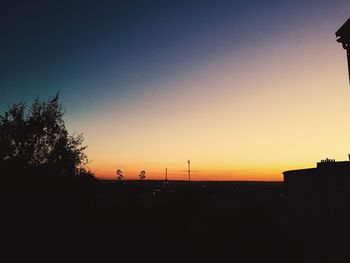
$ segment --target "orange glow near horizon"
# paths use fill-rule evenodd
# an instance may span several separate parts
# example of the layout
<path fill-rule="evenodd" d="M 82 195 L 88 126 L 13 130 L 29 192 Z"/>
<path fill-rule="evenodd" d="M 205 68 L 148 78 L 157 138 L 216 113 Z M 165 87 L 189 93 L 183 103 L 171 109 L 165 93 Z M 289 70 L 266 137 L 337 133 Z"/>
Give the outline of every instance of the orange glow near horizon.
<path fill-rule="evenodd" d="M 187 72 L 175 74 L 173 78 L 147 84 L 151 87 L 146 94 L 135 94 L 126 105 L 115 105 L 112 98 L 89 118 L 73 120 L 71 126 L 76 130 L 83 132 L 88 146 L 87 154 L 92 161 L 91 168 L 99 178 L 115 178 L 115 171 L 120 168 L 124 173 L 126 179 L 137 179 L 138 171 L 145 170 L 147 179 L 163 179 L 165 167 L 169 169 L 169 179 L 187 180 L 187 159 L 192 160 L 193 180 L 260 180 L 265 181 L 282 180 L 282 171 L 315 166 L 317 161 L 327 157 L 344 160 L 350 150 L 350 123 L 348 119 L 350 111 L 350 89 L 348 85 L 346 60 L 345 53 L 335 41 L 332 34 L 337 29 L 332 25 L 324 24 L 314 28 L 308 28 L 286 35 L 280 39 L 270 43 L 261 43 L 255 48 L 243 50 L 241 54 L 232 53 Z"/>
<path fill-rule="evenodd" d="M 208 169 L 204 171 L 195 170 L 191 172 L 191 181 L 282 181 L 283 179 L 281 175 L 279 177 L 279 171 L 275 171 L 274 173 L 261 171 L 259 169 L 253 170 L 255 169 L 250 170 L 250 174 L 245 174 L 247 169 L 240 171 L 235 171 L 231 170 L 225 171 L 212 171 Z M 174 171 L 168 168 L 168 180 L 188 180 L 188 174 L 186 170 L 177 169 L 180 167 L 173 167 Z M 165 169 L 162 170 L 158 169 L 151 169 L 146 171 L 146 180 L 165 180 Z M 94 171 L 98 176 L 99 179 L 116 179 L 115 173 L 111 173 L 114 167 L 106 168 L 102 169 L 94 169 Z M 139 180 L 139 171 L 135 169 L 129 168 L 124 169 L 120 169 L 123 170 L 124 180 Z"/>

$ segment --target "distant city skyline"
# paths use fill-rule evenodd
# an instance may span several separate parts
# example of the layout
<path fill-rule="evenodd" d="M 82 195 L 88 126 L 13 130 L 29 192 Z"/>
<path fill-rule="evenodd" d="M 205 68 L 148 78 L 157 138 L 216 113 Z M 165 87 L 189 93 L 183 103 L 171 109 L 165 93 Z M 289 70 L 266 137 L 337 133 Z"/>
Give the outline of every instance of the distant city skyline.
<path fill-rule="evenodd" d="M 192 180 L 283 180 L 282 171 L 314 166 L 317 161 L 327 158 L 344 160 L 350 151 L 350 124 L 347 120 L 350 112 L 350 93 L 346 53 L 335 40 L 335 32 L 350 16 L 350 1 L 223 1 L 190 1 L 96 1 L 24 2 L 10 1 L 4 3 L 0 15 L 2 38 L 0 68 L 0 113 L 4 112 L 10 104 L 22 101 L 30 102 L 38 97 L 45 99 L 60 92 L 61 101 L 66 109 L 65 121 L 70 132 L 83 133 L 91 168 L 98 178 L 116 178 L 116 170 L 121 169 L 126 179 L 138 179 L 141 169 L 147 172 L 147 179 L 164 179 L 164 169 L 168 168 L 168 179 L 188 180 L 187 160 L 191 160 Z"/>

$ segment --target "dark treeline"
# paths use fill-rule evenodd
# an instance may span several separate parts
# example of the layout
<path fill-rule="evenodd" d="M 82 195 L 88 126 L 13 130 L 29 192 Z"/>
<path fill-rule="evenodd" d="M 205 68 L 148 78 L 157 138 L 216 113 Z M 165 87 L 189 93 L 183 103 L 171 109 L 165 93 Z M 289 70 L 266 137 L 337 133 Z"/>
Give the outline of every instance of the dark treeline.
<path fill-rule="evenodd" d="M 170 182 L 166 185 L 156 181 L 97 182 L 90 185 L 72 179 L 67 182 L 54 181 L 55 185 L 41 184 L 40 188 L 32 183 L 15 186 L 16 190 L 5 191 L 7 205 L 5 217 L 7 222 L 7 241 L 14 250 L 13 255 L 23 255 L 27 258 L 40 259 L 47 261 L 59 259 L 60 261 L 93 259 L 99 262 L 109 262 L 108 258 L 128 262 L 136 262 L 140 260 L 152 260 L 172 262 L 224 262 L 228 261 L 251 262 L 261 261 L 278 262 L 282 259 L 286 262 L 293 258 L 290 245 L 294 243 L 288 239 L 286 214 L 284 204 L 283 187 L 282 183 L 221 183 L 223 184 L 194 182 L 190 184 L 182 182 Z M 15 252 L 20 248 L 21 254 Z"/>
<path fill-rule="evenodd" d="M 87 157 L 84 153 L 83 139 L 81 135 L 73 136 L 68 134 L 63 121 L 63 111 L 58 95 L 46 101 L 36 100 L 29 108 L 23 103 L 13 105 L 0 118 L 0 144 L 1 202 L 3 229 L 4 250 L 13 260 L 40 261 L 81 262 L 87 260 L 99 262 L 137 262 L 142 261 L 189 262 L 299 262 L 304 256 L 303 247 L 288 234 L 288 220 L 285 209 L 283 183 L 275 183 L 149 181 L 145 180 L 133 181 L 98 181 L 87 168 Z"/>

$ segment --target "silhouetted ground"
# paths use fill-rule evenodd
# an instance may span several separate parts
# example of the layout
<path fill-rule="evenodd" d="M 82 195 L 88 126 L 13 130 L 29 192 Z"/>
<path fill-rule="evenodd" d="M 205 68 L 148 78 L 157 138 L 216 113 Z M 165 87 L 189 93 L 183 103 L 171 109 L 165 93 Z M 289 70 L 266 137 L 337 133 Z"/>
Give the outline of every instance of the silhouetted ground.
<path fill-rule="evenodd" d="M 6 241 L 5 250 L 11 253 L 11 258 L 24 257 L 26 261 L 41 260 L 48 262 L 55 260 L 62 262 L 70 261 L 81 262 L 88 259 L 98 262 L 136 262 L 140 261 L 189 262 L 302 262 L 302 252 L 288 236 L 288 223 L 282 182 L 195 182 L 169 181 L 167 185 L 162 181 L 107 181 L 97 182 L 75 178 L 47 180 L 42 177 L 35 180 L 10 180 L 1 185 L 2 191 L 4 236 Z"/>

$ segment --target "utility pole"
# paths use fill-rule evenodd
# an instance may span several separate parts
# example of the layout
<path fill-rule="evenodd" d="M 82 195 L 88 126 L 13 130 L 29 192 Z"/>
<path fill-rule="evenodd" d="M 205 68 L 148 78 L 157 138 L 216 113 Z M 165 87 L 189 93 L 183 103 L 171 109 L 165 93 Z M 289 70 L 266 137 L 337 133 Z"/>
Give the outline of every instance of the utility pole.
<path fill-rule="evenodd" d="M 190 160 L 187 160 L 188 164 L 188 181 L 191 181 L 191 175 L 190 164 Z"/>

